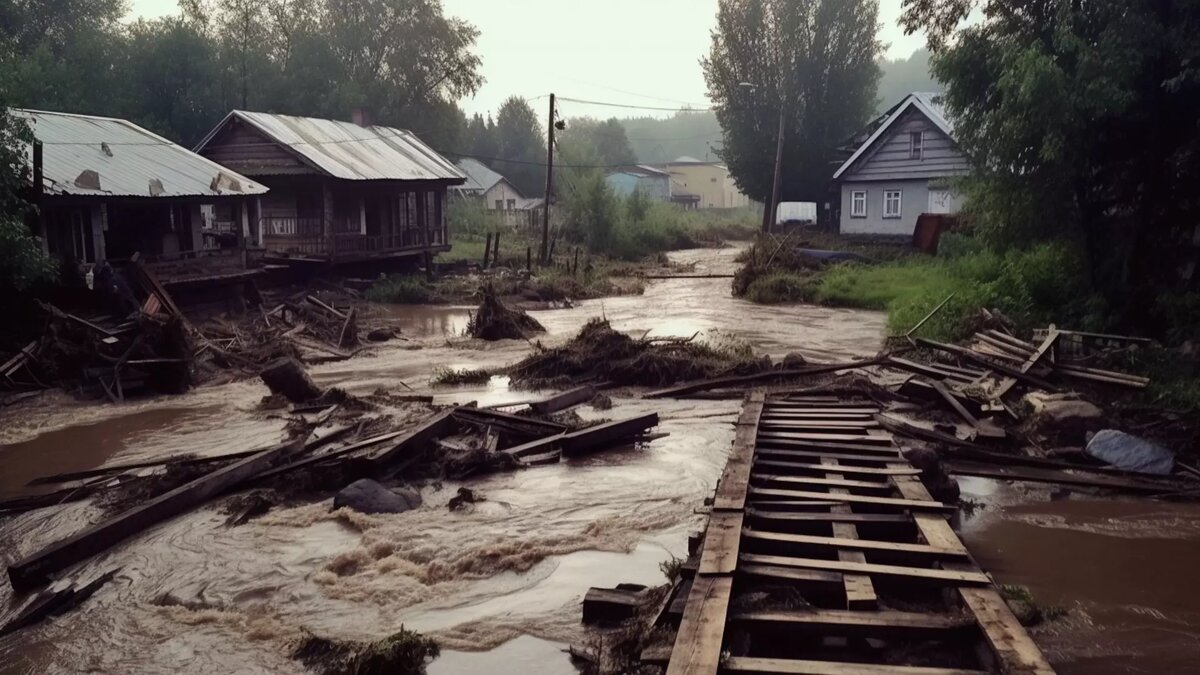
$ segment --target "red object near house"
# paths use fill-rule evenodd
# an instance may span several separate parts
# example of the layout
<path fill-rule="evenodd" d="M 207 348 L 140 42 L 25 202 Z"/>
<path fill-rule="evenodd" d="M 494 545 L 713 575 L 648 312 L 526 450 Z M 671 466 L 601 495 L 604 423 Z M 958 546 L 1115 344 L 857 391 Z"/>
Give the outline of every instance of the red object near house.
<path fill-rule="evenodd" d="M 931 254 L 936 254 L 940 237 L 943 232 L 952 231 L 957 225 L 958 220 L 956 216 L 951 214 L 939 214 L 923 213 L 918 218 L 914 231 L 912 243 L 913 247 Z"/>

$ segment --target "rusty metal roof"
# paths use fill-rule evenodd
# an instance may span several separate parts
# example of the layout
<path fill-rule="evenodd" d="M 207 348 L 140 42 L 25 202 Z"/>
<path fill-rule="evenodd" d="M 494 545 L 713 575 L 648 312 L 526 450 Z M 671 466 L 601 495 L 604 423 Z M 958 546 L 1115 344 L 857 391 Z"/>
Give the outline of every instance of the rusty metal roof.
<path fill-rule="evenodd" d="M 14 116 L 28 121 L 35 137 L 43 146 L 43 190 L 50 195 L 145 197 L 213 197 L 263 194 L 268 191 L 266 187 L 126 120 L 84 115 L 12 108 Z M 27 148 L 28 157 L 32 158 L 32 148 Z"/>
<path fill-rule="evenodd" d="M 196 150 L 201 150 L 231 118 L 241 119 L 275 141 L 286 146 L 319 169 L 333 177 L 350 180 L 445 180 L 462 185 L 467 176 L 451 162 L 431 148 L 409 131 L 383 126 L 361 126 L 350 122 L 276 114 L 234 110 L 200 143 Z"/>

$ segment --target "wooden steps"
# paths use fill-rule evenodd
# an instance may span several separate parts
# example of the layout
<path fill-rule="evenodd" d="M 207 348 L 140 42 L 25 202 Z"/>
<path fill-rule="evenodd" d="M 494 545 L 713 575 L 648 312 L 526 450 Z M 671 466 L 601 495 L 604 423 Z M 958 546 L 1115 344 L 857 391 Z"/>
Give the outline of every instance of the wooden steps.
<path fill-rule="evenodd" d="M 749 395 L 737 425 L 734 447 L 717 488 L 697 570 L 689 588 L 671 654 L 647 649 L 645 656 L 661 664 L 666 657 L 668 675 L 730 673 L 862 675 L 978 675 L 982 673 L 1051 674 L 1052 669 L 945 519 L 957 508 L 932 499 L 887 432 L 876 424 L 877 405 L 869 401 L 845 401 L 833 396 L 771 397 L 758 390 Z M 931 662 L 954 667 L 929 667 L 928 653 L 908 664 L 905 645 L 914 640 L 945 646 L 946 655 Z M 727 636 L 726 626 L 738 626 Z"/>

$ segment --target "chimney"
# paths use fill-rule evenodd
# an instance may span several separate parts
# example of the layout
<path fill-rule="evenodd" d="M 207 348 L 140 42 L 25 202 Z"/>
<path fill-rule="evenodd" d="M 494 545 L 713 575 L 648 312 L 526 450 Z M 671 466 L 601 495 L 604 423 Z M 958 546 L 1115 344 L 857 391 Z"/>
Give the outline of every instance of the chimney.
<path fill-rule="evenodd" d="M 351 112 L 351 121 L 355 124 L 361 126 L 370 126 L 371 123 L 369 114 L 364 107 L 354 107 Z"/>

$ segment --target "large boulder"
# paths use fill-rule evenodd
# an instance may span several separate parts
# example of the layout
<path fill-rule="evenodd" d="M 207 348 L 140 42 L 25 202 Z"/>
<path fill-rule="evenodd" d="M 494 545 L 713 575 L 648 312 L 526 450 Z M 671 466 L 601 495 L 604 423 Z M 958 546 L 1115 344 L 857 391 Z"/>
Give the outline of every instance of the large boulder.
<path fill-rule="evenodd" d="M 1023 399 L 1031 413 L 1030 420 L 1030 430 L 1044 438 L 1077 446 L 1084 443 L 1087 432 L 1100 430 L 1104 425 L 1104 413 L 1099 407 L 1072 394 L 1058 393 L 1032 392 Z"/>
<path fill-rule="evenodd" d="M 361 479 L 344 488 L 334 496 L 334 509 L 349 508 L 366 514 L 399 513 L 419 507 L 422 502 L 419 492 L 411 488 L 399 488 L 391 491 L 372 479 Z"/>

